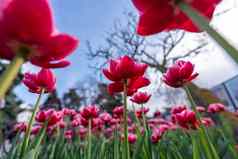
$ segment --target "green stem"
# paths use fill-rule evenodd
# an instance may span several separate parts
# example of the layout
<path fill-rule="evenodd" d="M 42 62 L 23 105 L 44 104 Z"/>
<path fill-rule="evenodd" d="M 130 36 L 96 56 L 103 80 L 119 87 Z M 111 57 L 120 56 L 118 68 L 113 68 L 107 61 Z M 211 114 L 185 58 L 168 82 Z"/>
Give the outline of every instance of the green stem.
<path fill-rule="evenodd" d="M 23 158 L 26 151 L 28 147 L 30 136 L 31 130 L 34 122 L 35 116 L 39 108 L 41 98 L 44 93 L 44 89 L 42 89 L 40 94 L 39 95 L 35 104 L 34 109 L 31 116 L 29 123 L 27 127 L 26 133 L 24 137 L 23 144 L 21 150 L 20 159 L 22 159 Z"/>
<path fill-rule="evenodd" d="M 11 62 L 7 67 L 6 70 L 5 70 L 0 78 L 0 99 L 4 99 L 6 93 L 12 84 L 14 79 L 15 79 L 22 65 L 25 61 L 25 57 L 21 54 L 17 54 Z"/>
<path fill-rule="evenodd" d="M 91 159 L 91 155 L 92 151 L 91 153 L 92 139 L 92 119 L 89 119 L 88 132 L 88 159 Z"/>
<path fill-rule="evenodd" d="M 202 144 L 204 147 L 206 153 L 205 153 L 208 159 L 219 159 L 219 156 L 214 146 L 211 141 L 207 131 L 206 130 L 205 126 L 202 124 L 201 120 L 201 116 L 199 112 L 198 112 L 196 108 L 196 104 L 195 101 L 194 101 L 190 91 L 188 87 L 189 86 L 184 86 L 184 88 L 185 90 L 189 100 L 192 108 L 195 113 L 196 113 L 196 117 L 197 117 L 200 123 L 201 127 L 201 128 L 198 129 L 200 134 Z"/>
<path fill-rule="evenodd" d="M 124 111 L 123 115 L 124 121 L 124 148 L 125 152 L 124 153 L 124 158 L 126 159 L 130 159 L 130 152 L 129 148 L 128 135 L 128 120 L 127 105 L 127 80 L 125 80 L 124 83 L 124 94 L 123 92 L 124 98 L 123 97 L 124 103 L 123 101 L 124 105 Z"/>
<path fill-rule="evenodd" d="M 222 36 L 214 29 L 209 25 L 209 22 L 207 18 L 201 15 L 198 11 L 182 1 L 177 4 L 178 6 L 195 24 L 196 25 L 202 30 L 205 30 L 220 46 L 232 57 L 234 61 L 238 64 L 238 53 L 237 49 L 233 46 Z"/>

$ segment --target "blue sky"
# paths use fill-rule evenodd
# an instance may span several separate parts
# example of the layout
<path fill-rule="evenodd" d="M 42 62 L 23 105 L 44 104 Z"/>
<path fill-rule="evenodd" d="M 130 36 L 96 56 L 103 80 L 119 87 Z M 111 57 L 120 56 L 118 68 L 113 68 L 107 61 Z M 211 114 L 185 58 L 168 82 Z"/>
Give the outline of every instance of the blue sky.
<path fill-rule="evenodd" d="M 133 8 L 130 0 L 102 0 L 98 1 L 92 0 L 51 0 L 51 2 L 53 9 L 56 25 L 59 31 L 68 33 L 74 35 L 80 39 L 80 46 L 72 55 L 68 57 L 72 64 L 68 68 L 53 70 L 56 74 L 57 78 L 57 88 L 60 93 L 64 92 L 67 88 L 72 87 L 79 81 L 85 80 L 88 75 L 93 72 L 93 71 L 88 68 L 89 62 L 85 54 L 86 50 L 86 46 L 85 42 L 88 40 L 93 43 L 97 44 L 103 41 L 106 31 L 111 28 L 115 19 L 123 17 L 123 12 L 126 10 L 132 10 Z M 22 99 L 28 103 L 34 103 L 34 96 L 28 92 L 24 86 L 21 86 L 16 89 L 16 91 Z M 28 65 L 23 68 L 33 70 L 32 66 Z"/>

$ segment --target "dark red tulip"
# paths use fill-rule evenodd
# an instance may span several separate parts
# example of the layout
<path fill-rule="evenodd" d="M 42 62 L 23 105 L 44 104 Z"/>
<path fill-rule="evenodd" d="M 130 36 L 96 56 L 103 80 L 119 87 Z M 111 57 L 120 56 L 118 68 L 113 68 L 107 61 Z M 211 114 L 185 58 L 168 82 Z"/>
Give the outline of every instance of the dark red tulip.
<path fill-rule="evenodd" d="M 213 103 L 215 104 L 210 104 L 208 107 L 208 112 L 211 113 L 218 113 L 224 111 L 225 111 L 225 106 L 223 104 L 219 103 Z"/>
<path fill-rule="evenodd" d="M 42 123 L 43 123 L 47 122 L 49 127 L 50 126 L 51 126 L 56 124 L 61 121 L 63 116 L 61 112 L 57 112 L 57 111 L 53 109 L 48 109 L 50 110 L 46 110 L 40 111 L 38 112 L 35 118 L 37 122 Z"/>
<path fill-rule="evenodd" d="M 158 143 L 161 138 L 161 136 L 162 136 L 160 131 L 159 128 L 154 128 L 151 135 L 151 142 L 155 144 L 156 143 Z"/>
<path fill-rule="evenodd" d="M 56 86 L 56 79 L 52 71 L 49 69 L 42 68 L 37 74 L 27 73 L 24 74 L 24 77 L 23 82 L 28 88 L 30 92 L 36 93 L 40 94 L 42 90 L 43 89 L 44 89 L 44 93 L 46 93 L 54 91 Z"/>
<path fill-rule="evenodd" d="M 113 111 L 113 117 L 116 118 L 121 118 L 123 115 L 124 110 L 124 106 L 118 106 L 114 108 Z"/>
<path fill-rule="evenodd" d="M 212 17 L 217 4 L 222 0 L 178 0 L 180 1 L 174 0 L 132 0 L 133 3 L 138 10 L 140 14 L 139 23 L 137 29 L 138 34 L 143 35 L 145 36 L 155 34 L 164 31 L 168 31 L 176 29 L 181 29 L 192 32 L 198 32 L 200 31 L 196 26 L 176 5 L 181 2 L 186 3 L 198 11 L 203 15 L 207 17 L 208 20 L 211 20 Z"/>
<path fill-rule="evenodd" d="M 103 69 L 103 72 L 106 77 L 110 80 L 116 82 L 129 79 L 132 78 L 140 76 L 143 76 L 147 68 L 147 66 L 146 64 L 142 64 L 136 63 L 133 59 L 128 56 L 123 56 L 118 59 L 114 60 L 110 60 L 109 67 L 108 69 Z"/>
<path fill-rule="evenodd" d="M 140 104 L 144 104 L 148 102 L 151 96 L 151 95 L 145 92 L 139 92 L 135 94 L 134 94 L 130 100 L 135 103 Z"/>
<path fill-rule="evenodd" d="M 80 115 L 87 120 L 90 119 L 98 117 L 100 109 L 96 106 L 95 105 L 92 105 L 84 107 L 83 108 L 82 110 L 81 108 Z"/>
<path fill-rule="evenodd" d="M 137 110 L 136 109 L 135 115 L 136 113 L 137 118 L 142 118 L 142 115 L 148 113 L 149 112 L 149 108 L 143 108 L 145 107 L 141 108 Z"/>
<path fill-rule="evenodd" d="M 130 133 L 128 135 L 128 142 L 132 144 L 134 144 L 135 143 L 137 139 L 137 135 Z"/>
<path fill-rule="evenodd" d="M 183 110 L 182 112 L 174 114 L 175 116 L 175 120 L 177 124 L 183 128 L 188 129 L 192 129 L 190 128 L 194 129 L 198 128 L 199 124 L 199 123 L 196 117 L 195 112 L 188 110 Z"/>
<path fill-rule="evenodd" d="M 205 107 L 203 106 L 197 106 L 196 109 L 198 112 L 202 113 L 206 111 Z"/>
<path fill-rule="evenodd" d="M 19 122 L 21 123 L 18 123 L 14 125 L 14 129 L 12 129 L 16 132 L 25 132 L 27 128 L 27 124 L 23 122 Z"/>
<path fill-rule="evenodd" d="M 206 127 L 210 127 L 215 125 L 214 121 L 212 119 L 208 117 L 205 117 L 201 119 L 202 125 L 203 123 Z"/>
<path fill-rule="evenodd" d="M 1 35 L 0 44 L 0 57 L 4 59 L 12 60 L 14 56 L 18 53 L 27 54 L 27 59 L 33 64 L 46 68 L 53 68 L 64 67 L 70 64 L 67 60 L 63 59 L 71 54 L 76 48 L 78 44 L 78 40 L 74 37 L 64 33 L 60 33 L 55 26 L 53 17 L 50 5 L 48 0 L 2 0 L 0 10 L 0 37 Z"/>
<path fill-rule="evenodd" d="M 188 108 L 184 105 L 180 105 L 172 107 L 170 113 L 173 114 L 179 113 L 182 112 L 182 111 L 187 109 Z"/>
<path fill-rule="evenodd" d="M 112 118 L 112 117 L 109 113 L 105 112 L 99 115 L 99 116 L 102 121 L 106 123 L 110 123 L 110 122 Z"/>
<path fill-rule="evenodd" d="M 73 131 L 72 130 L 68 130 L 64 132 L 64 137 L 69 140 L 72 139 L 73 135 Z"/>
<path fill-rule="evenodd" d="M 31 134 L 33 135 L 37 135 L 40 131 L 42 128 L 42 126 L 40 125 L 35 125 L 37 126 L 33 126 L 31 130 Z"/>
<path fill-rule="evenodd" d="M 161 116 L 161 112 L 158 110 L 154 112 L 154 118 L 157 118 Z"/>
<path fill-rule="evenodd" d="M 172 67 L 168 68 L 167 72 L 164 74 L 162 80 L 168 85 L 175 88 L 181 87 L 190 82 L 198 76 L 198 73 L 194 73 L 194 65 L 190 62 L 188 62 L 180 60 L 181 61 L 177 61 Z"/>
<path fill-rule="evenodd" d="M 138 89 L 148 86 L 150 83 L 149 79 L 145 78 L 147 77 L 140 76 L 139 77 L 131 78 L 133 79 L 128 79 L 127 91 L 127 95 L 130 96 L 131 96 L 138 91 Z M 118 93 L 123 92 L 124 86 L 123 82 L 114 82 L 110 84 L 109 83 L 108 90 L 109 94 L 112 95 L 115 93 Z"/>

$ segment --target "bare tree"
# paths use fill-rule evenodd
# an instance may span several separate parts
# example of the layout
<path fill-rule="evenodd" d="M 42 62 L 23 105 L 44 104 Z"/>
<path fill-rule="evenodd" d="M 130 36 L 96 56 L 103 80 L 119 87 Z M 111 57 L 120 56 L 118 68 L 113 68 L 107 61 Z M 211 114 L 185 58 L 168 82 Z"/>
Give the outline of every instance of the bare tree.
<path fill-rule="evenodd" d="M 166 68 L 177 60 L 183 58 L 189 57 L 197 55 L 202 52 L 204 52 L 204 48 L 208 43 L 205 38 L 201 38 L 197 41 L 197 45 L 183 53 L 179 54 L 174 54 L 176 48 L 183 40 L 186 35 L 184 31 L 179 30 L 166 32 L 162 33 L 157 36 L 147 38 L 140 36 L 136 33 L 136 21 L 137 17 L 132 13 L 125 13 L 125 17 L 127 18 L 127 22 L 123 24 L 120 20 L 116 20 L 113 27 L 111 31 L 107 32 L 104 45 L 96 48 L 92 46 L 91 42 L 87 42 L 88 50 L 87 54 L 89 58 L 93 61 L 91 67 L 95 68 L 96 70 L 100 70 L 106 63 L 109 59 L 121 56 L 126 54 L 141 62 L 148 64 L 152 68 L 160 72 L 165 72 Z"/>

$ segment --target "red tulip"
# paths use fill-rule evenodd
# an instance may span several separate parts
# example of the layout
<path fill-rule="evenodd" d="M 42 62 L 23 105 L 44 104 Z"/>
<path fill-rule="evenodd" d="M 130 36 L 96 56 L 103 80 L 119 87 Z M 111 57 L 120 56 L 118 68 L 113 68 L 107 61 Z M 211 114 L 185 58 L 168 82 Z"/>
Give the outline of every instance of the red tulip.
<path fill-rule="evenodd" d="M 187 109 L 188 108 L 184 105 L 180 105 L 176 106 L 172 107 L 172 108 L 170 112 L 172 114 L 174 114 L 182 112 L 182 111 Z"/>
<path fill-rule="evenodd" d="M 206 111 L 205 107 L 203 106 L 198 106 L 197 105 L 196 110 L 201 113 Z"/>
<path fill-rule="evenodd" d="M 176 29 L 181 29 L 192 32 L 198 32 L 200 31 L 192 21 L 175 5 L 181 1 L 188 4 L 195 9 L 208 18 L 210 21 L 212 17 L 216 6 L 221 0 L 178 0 L 180 1 L 174 0 L 132 0 L 132 1 L 135 6 L 139 11 L 140 15 L 139 22 L 137 29 L 138 34 L 146 36 L 146 35 L 150 35 L 158 33 L 164 31 L 168 31 Z"/>
<path fill-rule="evenodd" d="M 114 108 L 113 111 L 113 117 L 119 118 L 123 116 L 124 108 L 124 106 L 118 106 Z"/>
<path fill-rule="evenodd" d="M 133 59 L 128 56 L 123 56 L 118 59 L 114 60 L 110 60 L 109 68 L 107 69 L 103 69 L 103 72 L 104 74 L 109 80 L 117 82 L 120 81 L 125 80 L 136 77 L 141 76 L 143 76 L 147 68 L 147 66 L 146 64 L 142 64 L 136 63 Z"/>
<path fill-rule="evenodd" d="M 215 104 L 210 104 L 208 107 L 208 112 L 211 113 L 218 113 L 224 111 L 225 111 L 225 106 L 223 104 L 219 103 L 213 103 Z"/>
<path fill-rule="evenodd" d="M 90 106 L 87 106 L 82 109 L 81 108 L 80 115 L 87 120 L 90 119 L 98 117 L 99 113 L 99 111 L 100 111 L 98 107 L 94 105 Z"/>
<path fill-rule="evenodd" d="M 14 125 L 14 131 L 17 132 L 25 132 L 27 128 L 27 124 L 23 122 L 21 122 Z"/>
<path fill-rule="evenodd" d="M 145 92 L 139 92 L 135 94 L 134 94 L 132 98 L 130 100 L 135 103 L 140 104 L 144 104 L 148 102 L 151 96 L 151 95 Z"/>
<path fill-rule="evenodd" d="M 109 113 L 105 112 L 99 115 L 99 116 L 102 121 L 106 123 L 109 123 L 111 121 L 112 117 Z"/>
<path fill-rule="evenodd" d="M 23 82 L 28 88 L 30 92 L 36 93 L 40 94 L 43 88 L 45 93 L 51 92 L 55 90 L 56 83 L 56 79 L 52 71 L 48 69 L 44 69 L 44 67 L 41 71 L 36 74 L 29 73 L 25 73 L 24 76 Z"/>
<path fill-rule="evenodd" d="M 48 122 L 48 126 L 51 126 L 56 124 L 62 120 L 62 116 L 63 117 L 61 112 L 58 112 L 53 109 L 48 109 L 50 110 L 45 110 L 38 112 L 35 118 L 37 122 L 43 123 Z"/>
<path fill-rule="evenodd" d="M 130 133 L 128 135 L 128 142 L 132 144 L 134 144 L 135 143 L 137 139 L 137 135 Z"/>
<path fill-rule="evenodd" d="M 137 118 L 142 118 L 142 114 L 145 114 L 149 112 L 149 108 L 143 108 L 136 110 L 135 115 L 136 113 Z"/>
<path fill-rule="evenodd" d="M 55 26 L 51 9 L 50 5 L 48 0 L 2 0 L 0 10 L 0 37 L 1 35 L 0 44 L 0 57 L 5 59 L 12 60 L 16 53 L 28 54 L 28 59 L 31 63 L 42 67 L 49 68 L 65 67 L 65 66 L 69 65 L 69 61 L 63 59 L 73 52 L 76 48 L 78 44 L 78 40 L 76 38 L 64 33 L 60 33 Z"/>
<path fill-rule="evenodd" d="M 159 129 L 158 128 L 154 128 L 151 135 L 151 142 L 154 143 L 158 143 L 161 138 L 162 135 L 161 134 Z"/>
<path fill-rule="evenodd" d="M 68 130 L 64 132 L 64 137 L 69 140 L 72 139 L 73 135 L 73 131 L 72 130 Z"/>
<path fill-rule="evenodd" d="M 196 78 L 198 75 L 198 73 L 194 73 L 194 66 L 191 62 L 187 62 L 180 60 L 181 61 L 177 61 L 172 67 L 168 68 L 167 72 L 163 75 L 163 79 L 162 80 L 168 85 L 175 88 L 182 87 L 182 86 Z"/>
<path fill-rule="evenodd" d="M 161 112 L 158 110 L 154 112 L 154 118 L 157 118 L 161 116 Z"/>
<path fill-rule="evenodd" d="M 182 112 L 178 113 L 175 114 L 175 119 L 176 123 L 177 123 L 183 128 L 188 129 L 193 128 L 191 129 L 196 129 L 198 126 L 198 121 L 194 112 L 189 110 L 183 110 Z"/>
<path fill-rule="evenodd" d="M 33 127 L 32 126 L 31 133 L 33 135 L 37 135 L 40 131 L 42 128 L 42 126 L 41 125 L 37 125 Z"/>
<path fill-rule="evenodd" d="M 150 83 L 150 82 L 147 78 L 140 76 L 138 77 L 132 78 L 128 80 L 127 93 L 128 96 L 131 96 L 139 90 L 137 89 L 141 89 L 140 88 L 148 86 Z M 109 94 L 112 95 L 115 93 L 118 93 L 123 92 L 124 86 L 123 82 L 114 82 L 110 84 L 109 83 L 108 90 Z"/>
<path fill-rule="evenodd" d="M 209 127 L 215 125 L 214 121 L 210 118 L 206 117 L 205 117 L 201 119 L 202 124 L 203 124 L 207 127 Z"/>

